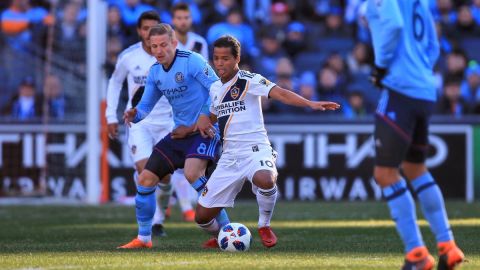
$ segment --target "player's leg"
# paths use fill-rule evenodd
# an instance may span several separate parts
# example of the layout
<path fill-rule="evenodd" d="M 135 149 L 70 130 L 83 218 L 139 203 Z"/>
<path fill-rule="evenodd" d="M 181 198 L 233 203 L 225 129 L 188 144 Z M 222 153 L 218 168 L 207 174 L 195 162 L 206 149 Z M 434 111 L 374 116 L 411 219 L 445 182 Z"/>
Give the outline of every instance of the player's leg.
<path fill-rule="evenodd" d="M 247 166 L 241 166 L 237 163 L 228 161 L 223 156 L 218 166 L 213 173 L 198 200 L 195 219 L 199 227 L 203 229 L 207 233 L 213 236 L 213 238 L 202 245 L 205 248 L 218 248 L 217 236 L 220 229 L 223 225 L 219 223 L 217 217 L 222 210 L 223 212 L 225 207 L 233 207 L 235 198 L 240 191 L 243 185 L 245 177 L 243 176 Z"/>
<path fill-rule="evenodd" d="M 220 154 L 220 139 L 219 132 L 216 132 L 216 135 L 212 138 L 204 138 L 198 134 L 190 137 L 190 146 L 187 153 L 184 169 L 185 176 L 195 190 L 200 193 L 208 180 L 205 175 L 208 164 L 217 161 Z M 228 216 L 225 210 L 222 210 L 217 217 L 217 220 L 221 226 L 230 223 Z"/>
<path fill-rule="evenodd" d="M 402 164 L 403 173 L 410 182 L 421 206 L 424 216 L 429 223 L 430 227 L 436 238 L 440 259 L 439 264 L 439 268 L 444 269 L 454 269 L 455 266 L 463 261 L 464 255 L 462 251 L 456 246 L 451 228 L 449 224 L 442 193 L 426 166 L 425 161 L 427 157 L 428 145 L 428 120 L 430 113 L 428 102 L 422 107 L 423 117 L 417 120 L 411 143 L 405 160 Z"/>
<path fill-rule="evenodd" d="M 258 231 L 263 245 L 269 248 L 275 246 L 277 242 L 277 238 L 270 226 L 271 220 L 278 195 L 276 183 L 278 173 L 275 166 L 276 155 L 272 149 L 270 147 L 256 152 L 252 152 L 251 166 L 251 170 L 249 178 L 252 182 L 252 190 L 256 196 L 259 209 Z"/>
<path fill-rule="evenodd" d="M 376 113 L 375 126 L 375 134 L 374 132 L 376 152 L 374 174 L 375 179 L 382 189 L 382 193 L 388 204 L 392 218 L 396 224 L 397 231 L 404 244 L 406 255 L 404 269 L 432 269 L 434 261 L 425 246 L 418 226 L 415 205 L 412 195 L 408 189 L 406 181 L 401 176 L 398 168 L 406 154 L 406 150 L 410 143 L 415 121 L 411 100 L 403 96 L 392 91 L 383 90 Z"/>
<path fill-rule="evenodd" d="M 192 188 L 190 184 L 186 179 L 183 173 L 183 170 L 176 170 L 172 176 L 171 181 L 174 190 L 179 204 L 182 211 L 184 220 L 192 223 L 195 219 L 195 212 L 192 206 L 192 201 L 190 197 L 191 190 Z"/>
<path fill-rule="evenodd" d="M 136 210 L 136 214 L 138 226 L 138 237 L 131 242 L 119 248 L 135 248 L 150 247 L 152 246 L 151 237 L 151 229 L 156 206 L 156 200 L 155 191 L 160 180 L 160 179 L 173 172 L 175 168 L 174 162 L 175 158 L 171 146 L 171 141 L 164 139 L 157 144 L 142 172 L 139 177 L 137 187 L 137 193 L 135 198 Z"/>

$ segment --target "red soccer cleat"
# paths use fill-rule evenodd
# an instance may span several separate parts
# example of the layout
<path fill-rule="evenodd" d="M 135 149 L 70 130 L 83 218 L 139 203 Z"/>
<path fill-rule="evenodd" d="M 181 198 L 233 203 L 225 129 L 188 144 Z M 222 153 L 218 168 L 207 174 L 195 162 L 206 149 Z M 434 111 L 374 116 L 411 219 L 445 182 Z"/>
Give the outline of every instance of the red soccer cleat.
<path fill-rule="evenodd" d="M 183 217 L 184 221 L 189 222 L 194 222 L 195 220 L 195 211 L 193 210 L 188 210 L 184 212 L 183 213 Z"/>
<path fill-rule="evenodd" d="M 423 246 L 412 249 L 405 257 L 405 261 L 402 270 L 429 270 L 433 269 L 434 265 L 434 259 L 429 253 L 426 247 Z"/>
<path fill-rule="evenodd" d="M 442 242 L 437 245 L 439 253 L 439 262 L 438 269 L 441 270 L 452 270 L 454 269 L 460 264 L 464 261 L 464 254 L 457 246 L 453 240 L 452 241 Z"/>
<path fill-rule="evenodd" d="M 258 229 L 259 234 L 263 245 L 268 248 L 270 248 L 276 245 L 277 241 L 277 237 L 276 236 L 272 230 L 271 227 L 267 226 L 266 227 L 262 227 Z"/>
<path fill-rule="evenodd" d="M 137 238 L 135 238 L 130 242 L 124 245 L 117 247 L 117 249 L 137 249 L 148 248 L 146 249 L 152 248 L 152 241 L 146 242 L 148 243 L 143 242 Z"/>
<path fill-rule="evenodd" d="M 209 248 L 213 248 L 218 249 L 219 247 L 218 243 L 217 238 L 212 238 L 208 240 L 202 244 L 202 248 L 209 249 Z"/>

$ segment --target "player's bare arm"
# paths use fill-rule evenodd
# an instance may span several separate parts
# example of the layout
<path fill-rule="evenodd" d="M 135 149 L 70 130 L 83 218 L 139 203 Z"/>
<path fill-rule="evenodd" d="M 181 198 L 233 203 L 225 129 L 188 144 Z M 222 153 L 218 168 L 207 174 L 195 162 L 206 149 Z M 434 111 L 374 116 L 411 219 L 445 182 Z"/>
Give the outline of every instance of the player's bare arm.
<path fill-rule="evenodd" d="M 336 110 L 340 108 L 340 105 L 334 102 L 326 101 L 313 101 L 306 99 L 295 93 L 289 90 L 282 88 L 278 86 L 274 86 L 271 90 L 269 96 L 273 99 L 277 100 L 285 104 L 294 106 L 303 107 L 309 107 L 315 110 L 325 111 L 326 110 Z"/>
<path fill-rule="evenodd" d="M 137 109 L 134 107 L 124 112 L 123 119 L 125 123 L 126 124 L 130 127 L 131 127 L 131 123 L 134 120 L 137 113 Z"/>
<path fill-rule="evenodd" d="M 191 125 L 193 126 L 179 126 L 172 131 L 171 134 L 171 138 L 174 139 L 182 139 L 194 133 L 195 131 L 195 125 Z"/>
<path fill-rule="evenodd" d="M 209 116 L 202 114 L 200 114 L 195 126 L 195 131 L 199 131 L 201 135 L 205 138 L 209 137 L 213 137 L 215 133 L 215 131 Z"/>

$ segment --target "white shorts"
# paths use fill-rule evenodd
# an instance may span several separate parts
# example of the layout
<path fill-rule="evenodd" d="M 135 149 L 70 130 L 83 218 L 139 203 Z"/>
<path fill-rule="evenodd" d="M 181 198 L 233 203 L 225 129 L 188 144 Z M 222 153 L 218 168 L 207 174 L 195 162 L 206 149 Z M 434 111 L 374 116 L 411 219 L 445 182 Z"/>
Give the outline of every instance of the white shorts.
<path fill-rule="evenodd" d="M 174 125 L 173 122 L 169 124 L 165 125 L 153 125 L 145 122 L 145 123 L 139 122 L 141 123 L 133 124 L 128 130 L 128 145 L 130 150 L 130 154 L 134 163 L 144 159 L 148 159 L 150 157 L 153 148 L 156 144 L 158 142 L 170 132 L 172 131 Z"/>
<path fill-rule="evenodd" d="M 250 150 L 250 152 L 241 156 L 235 155 L 222 154 L 215 170 L 208 181 L 203 192 L 199 198 L 198 203 L 204 207 L 208 208 L 221 207 L 233 207 L 235 198 L 242 188 L 245 180 L 252 182 L 253 177 L 256 172 L 260 170 L 268 170 L 273 172 L 276 178 L 278 173 L 275 165 L 276 157 L 276 152 L 269 146 L 260 146 L 257 152 Z"/>

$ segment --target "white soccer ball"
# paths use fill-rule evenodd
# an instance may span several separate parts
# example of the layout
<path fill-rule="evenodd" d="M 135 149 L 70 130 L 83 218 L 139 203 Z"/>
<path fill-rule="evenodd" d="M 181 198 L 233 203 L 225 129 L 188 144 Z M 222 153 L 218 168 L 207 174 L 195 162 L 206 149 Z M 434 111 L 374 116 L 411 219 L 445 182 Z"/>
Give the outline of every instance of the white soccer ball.
<path fill-rule="evenodd" d="M 218 238 L 218 244 L 221 250 L 224 251 L 236 252 L 237 251 L 247 251 L 250 247 L 252 241 L 252 237 L 250 232 L 248 228 L 244 225 L 239 223 L 229 223 L 222 227 L 219 233 Z"/>

